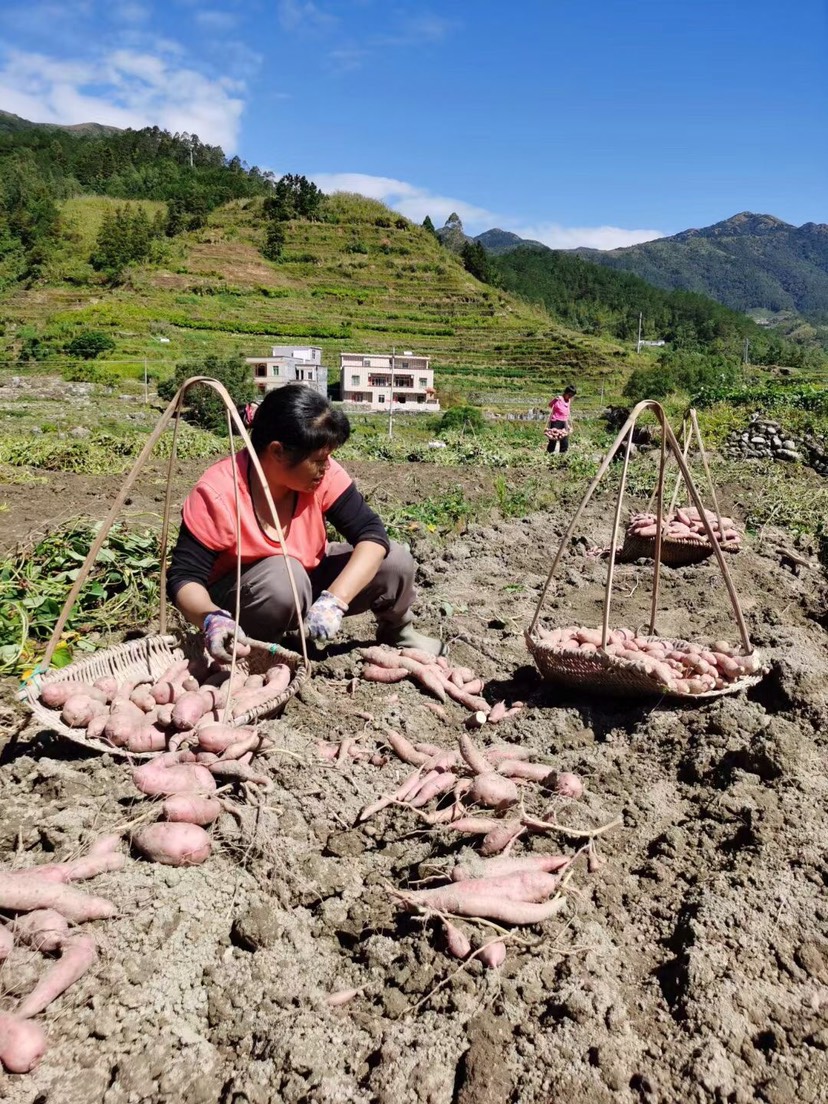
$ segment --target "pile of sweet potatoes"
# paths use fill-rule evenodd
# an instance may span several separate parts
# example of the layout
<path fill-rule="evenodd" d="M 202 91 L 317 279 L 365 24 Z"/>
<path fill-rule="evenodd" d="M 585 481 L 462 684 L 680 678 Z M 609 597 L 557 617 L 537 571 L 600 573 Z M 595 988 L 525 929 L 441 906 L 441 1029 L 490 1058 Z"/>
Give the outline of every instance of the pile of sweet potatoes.
<path fill-rule="evenodd" d="M 609 632 L 605 653 L 625 662 L 630 668 L 644 674 L 657 687 L 669 692 L 691 695 L 724 689 L 761 670 L 761 663 L 756 653 L 741 656 L 727 641 L 718 641 L 708 648 L 694 643 L 678 643 L 665 639 L 652 639 L 638 635 L 631 630 L 620 628 Z M 601 651 L 602 631 L 576 626 L 550 630 L 540 627 L 536 629 L 537 639 L 564 653 L 594 654 Z"/>
<path fill-rule="evenodd" d="M 515 702 L 509 708 L 504 701 L 491 705 L 481 696 L 486 684 L 471 668 L 463 666 L 451 666 L 445 657 L 436 657 L 415 648 L 393 649 L 382 645 L 359 650 L 364 662 L 360 676 L 367 681 L 390 684 L 410 679 L 428 691 L 442 705 L 431 707 L 443 719 L 449 719 L 441 707 L 451 700 L 471 711 L 468 721 L 469 727 L 479 727 L 484 723 L 497 724 L 515 715 L 521 710 L 523 703 Z"/>
<path fill-rule="evenodd" d="M 261 708 L 279 697 L 290 683 L 291 671 L 288 665 L 277 663 L 263 674 L 248 675 L 240 671 L 231 676 L 227 668 L 208 664 L 206 657 L 195 660 L 180 659 L 173 662 L 156 678 L 146 677 L 119 682 L 113 677 L 103 677 L 89 683 L 66 679 L 45 682 L 41 689 L 40 700 L 49 709 L 60 710 L 61 721 L 72 728 L 84 729 L 89 739 L 104 745 L 138 753 L 161 752 L 179 746 L 182 735 L 217 722 L 238 720 L 251 710 Z"/>
<path fill-rule="evenodd" d="M 400 785 L 362 809 L 357 819 L 361 824 L 392 804 L 409 808 L 437 832 L 448 832 L 479 843 L 480 860 L 457 867 L 448 886 L 394 894 L 406 908 L 437 913 L 445 923 L 446 946 L 450 953 L 463 958 L 472 952 L 469 939 L 447 916 L 517 925 L 537 923 L 554 915 L 561 908 L 563 897 L 555 896 L 561 876 L 571 860 L 561 856 L 529 855 L 511 859 L 508 854 L 522 836 L 563 830 L 555 819 L 546 819 L 561 799 L 578 800 L 584 792 L 579 776 L 554 770 L 550 765 L 530 761 L 529 753 L 517 745 L 497 745 L 481 750 L 465 732 L 459 737 L 457 749 L 442 749 L 430 743 L 413 743 L 396 731 L 387 728 L 383 743 L 400 759 L 416 769 Z M 486 944 L 474 955 L 489 965 L 500 965 L 506 950 Z M 526 812 L 526 802 L 533 797 L 552 804 L 537 817 Z M 591 832 L 574 829 L 567 834 L 577 838 L 589 837 Z"/>
<path fill-rule="evenodd" d="M 687 506 L 665 515 L 662 520 L 662 539 L 677 542 L 686 541 L 701 542 L 709 545 L 709 540 L 704 523 L 696 507 Z M 713 511 L 705 510 L 706 518 L 717 540 L 724 550 L 737 552 L 741 543 L 741 536 L 732 518 L 723 516 L 720 528 L 718 515 Z M 636 513 L 631 516 L 627 531 L 628 536 L 646 539 L 655 539 L 657 532 L 657 515 L 650 513 Z"/>
<path fill-rule="evenodd" d="M 109 900 L 81 892 L 69 883 L 92 878 L 102 873 L 122 870 L 127 859 L 119 850 L 120 836 L 110 835 L 97 840 L 83 858 L 20 869 L 0 868 L 0 910 L 12 918 L 5 923 L 0 922 L 0 963 L 13 954 L 16 945 L 59 956 L 29 993 L 21 999 L 14 1011 L 0 1013 L 0 1065 L 10 1073 L 24 1073 L 34 1068 L 46 1051 L 46 1035 L 34 1018 L 84 974 L 97 959 L 97 945 L 93 936 L 77 931 L 76 924 L 112 917 L 116 908 Z"/>

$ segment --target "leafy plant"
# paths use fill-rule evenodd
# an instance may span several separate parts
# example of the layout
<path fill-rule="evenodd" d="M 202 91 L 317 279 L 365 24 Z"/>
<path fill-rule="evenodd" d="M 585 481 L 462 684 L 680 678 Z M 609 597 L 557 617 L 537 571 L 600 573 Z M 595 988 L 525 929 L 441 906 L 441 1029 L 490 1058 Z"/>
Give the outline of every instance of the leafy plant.
<path fill-rule="evenodd" d="M 52 632 L 68 592 L 99 529 L 99 525 L 79 519 L 41 539 L 32 549 L 0 562 L 0 670 L 20 670 L 34 663 Z M 70 662 L 77 652 L 92 651 L 127 626 L 143 626 L 155 615 L 158 599 L 159 533 L 114 525 L 74 605 L 55 664 Z"/>
<path fill-rule="evenodd" d="M 71 356 L 87 360 L 94 359 L 104 352 L 108 352 L 115 348 L 115 341 L 108 335 L 100 331 L 92 330 L 84 330 L 76 336 L 64 346 L 65 352 Z"/>

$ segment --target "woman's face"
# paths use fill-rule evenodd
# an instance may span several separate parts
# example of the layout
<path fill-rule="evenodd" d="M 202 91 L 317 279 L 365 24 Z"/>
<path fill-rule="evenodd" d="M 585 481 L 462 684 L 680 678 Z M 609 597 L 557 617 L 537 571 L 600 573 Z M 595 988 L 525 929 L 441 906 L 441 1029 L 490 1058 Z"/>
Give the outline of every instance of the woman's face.
<path fill-rule="evenodd" d="M 276 441 L 269 446 L 268 453 L 269 464 L 266 471 L 271 489 L 284 488 L 299 493 L 313 493 L 320 485 L 327 471 L 332 450 L 328 448 L 319 449 L 298 463 L 291 463 L 284 453 L 281 445 Z"/>

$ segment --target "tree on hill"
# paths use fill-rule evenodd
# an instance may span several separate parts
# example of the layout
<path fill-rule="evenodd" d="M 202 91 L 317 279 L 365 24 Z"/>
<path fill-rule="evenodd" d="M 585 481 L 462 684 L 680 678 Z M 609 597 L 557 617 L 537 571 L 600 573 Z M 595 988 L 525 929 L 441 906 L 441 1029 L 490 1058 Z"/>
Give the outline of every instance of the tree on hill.
<path fill-rule="evenodd" d="M 489 256 L 483 246 L 478 241 L 465 241 L 461 251 L 461 258 L 466 271 L 482 282 L 487 283 L 496 283 L 496 273 L 489 261 Z"/>
<path fill-rule="evenodd" d="M 263 213 L 266 218 L 273 221 L 285 221 L 295 218 L 304 218 L 315 222 L 320 216 L 324 196 L 318 186 L 303 175 L 287 174 L 278 180 L 273 189 L 273 194 L 265 199 L 263 206 Z"/>
<path fill-rule="evenodd" d="M 436 237 L 438 237 L 436 228 L 434 224 L 429 215 L 426 215 L 422 223 L 422 227 Z"/>
<path fill-rule="evenodd" d="M 132 210 L 125 205 L 106 212 L 97 235 L 95 249 L 90 259 L 94 268 L 105 273 L 111 278 L 117 278 L 128 264 L 146 260 L 150 255 L 158 224 L 151 224 L 142 206 Z"/>

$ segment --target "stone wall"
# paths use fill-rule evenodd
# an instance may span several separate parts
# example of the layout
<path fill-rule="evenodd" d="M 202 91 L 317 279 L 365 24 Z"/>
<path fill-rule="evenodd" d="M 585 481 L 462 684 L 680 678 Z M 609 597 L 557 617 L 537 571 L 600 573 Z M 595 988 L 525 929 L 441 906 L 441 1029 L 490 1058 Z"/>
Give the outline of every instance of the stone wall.
<path fill-rule="evenodd" d="M 799 462 L 810 466 L 823 476 L 828 476 L 828 443 L 823 439 L 807 433 L 800 436 L 795 436 L 786 432 L 778 422 L 753 413 L 745 430 L 732 432 L 724 446 L 724 454 L 731 459 L 767 458 L 787 462 Z"/>

